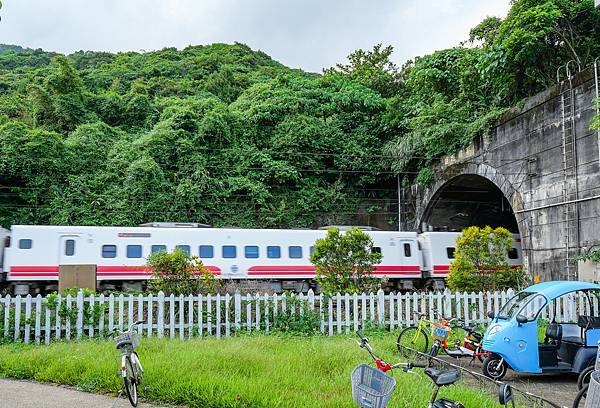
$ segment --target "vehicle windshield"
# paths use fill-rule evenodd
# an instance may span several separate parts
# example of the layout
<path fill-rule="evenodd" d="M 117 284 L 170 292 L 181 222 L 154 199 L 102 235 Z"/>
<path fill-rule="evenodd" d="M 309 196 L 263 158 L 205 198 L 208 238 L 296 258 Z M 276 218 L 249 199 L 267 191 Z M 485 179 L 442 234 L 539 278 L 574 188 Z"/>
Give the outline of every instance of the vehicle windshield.
<path fill-rule="evenodd" d="M 531 292 L 520 292 L 508 301 L 506 305 L 502 308 L 498 314 L 497 318 L 506 320 L 514 318 L 524 307 L 526 307 L 521 313 L 530 321 L 534 320 L 537 316 L 540 310 L 545 306 L 546 302 L 545 297 L 537 293 Z"/>

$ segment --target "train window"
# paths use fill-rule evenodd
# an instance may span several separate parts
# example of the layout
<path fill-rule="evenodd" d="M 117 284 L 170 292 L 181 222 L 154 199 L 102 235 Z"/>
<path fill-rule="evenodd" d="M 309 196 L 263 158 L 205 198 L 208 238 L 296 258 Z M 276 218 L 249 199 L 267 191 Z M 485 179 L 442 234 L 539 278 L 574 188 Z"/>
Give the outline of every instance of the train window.
<path fill-rule="evenodd" d="M 188 255 L 190 255 L 190 246 L 188 245 L 178 245 L 177 244 L 176 249 L 182 250 L 184 252 Z"/>
<path fill-rule="evenodd" d="M 142 256 L 142 246 L 140 245 L 127 245 L 126 252 L 127 259 L 128 258 L 141 258 Z"/>
<path fill-rule="evenodd" d="M 446 250 L 448 259 L 454 259 L 455 257 L 455 248 L 453 247 L 447 247 Z"/>
<path fill-rule="evenodd" d="M 214 256 L 214 249 L 212 245 L 200 245 L 199 248 L 199 257 L 202 258 L 213 258 Z"/>
<path fill-rule="evenodd" d="M 281 258 L 281 250 L 280 246 L 267 246 L 267 257 L 273 259 Z"/>
<path fill-rule="evenodd" d="M 296 259 L 302 258 L 302 247 L 298 246 L 289 246 L 288 248 L 289 258 Z"/>
<path fill-rule="evenodd" d="M 223 246 L 222 249 L 222 257 L 225 258 L 236 258 L 237 254 L 237 251 L 236 246 Z"/>
<path fill-rule="evenodd" d="M 19 249 L 31 249 L 32 247 L 32 240 L 30 239 L 20 239 L 18 245 Z"/>
<path fill-rule="evenodd" d="M 116 258 L 117 254 L 117 246 L 115 245 L 103 245 L 102 248 L 102 257 L 105 258 Z"/>
<path fill-rule="evenodd" d="M 151 253 L 153 253 L 161 251 L 166 251 L 166 245 L 152 245 L 151 248 Z"/>
<path fill-rule="evenodd" d="M 411 253 L 411 247 L 409 243 L 404 243 L 403 246 L 404 252 L 404 256 L 408 258 L 410 258 L 412 256 Z"/>
<path fill-rule="evenodd" d="M 71 239 L 69 239 L 65 241 L 65 255 L 68 256 L 73 256 L 75 252 L 75 240 Z"/>
<path fill-rule="evenodd" d="M 381 254 L 382 252 L 382 251 L 381 247 L 372 247 L 372 252 L 375 253 Z"/>
<path fill-rule="evenodd" d="M 309 255 L 312 255 L 314 252 L 314 246 L 310 246 L 309 249 Z"/>
<path fill-rule="evenodd" d="M 245 257 L 251 259 L 255 259 L 259 257 L 259 250 L 258 246 L 245 246 Z"/>
<path fill-rule="evenodd" d="M 511 259 L 518 259 L 518 252 L 517 248 L 512 247 L 508 252 L 508 258 Z"/>

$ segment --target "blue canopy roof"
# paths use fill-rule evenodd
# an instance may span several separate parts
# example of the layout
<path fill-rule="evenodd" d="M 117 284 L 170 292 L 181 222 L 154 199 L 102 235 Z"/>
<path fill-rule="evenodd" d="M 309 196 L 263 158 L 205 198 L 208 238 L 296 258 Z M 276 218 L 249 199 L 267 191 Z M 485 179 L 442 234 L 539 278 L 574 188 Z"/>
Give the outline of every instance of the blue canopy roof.
<path fill-rule="evenodd" d="M 571 292 L 583 290 L 600 290 L 600 285 L 588 282 L 574 281 L 550 281 L 537 284 L 535 284 L 523 290 L 527 292 L 534 292 L 542 294 L 547 298 L 551 300 Z"/>

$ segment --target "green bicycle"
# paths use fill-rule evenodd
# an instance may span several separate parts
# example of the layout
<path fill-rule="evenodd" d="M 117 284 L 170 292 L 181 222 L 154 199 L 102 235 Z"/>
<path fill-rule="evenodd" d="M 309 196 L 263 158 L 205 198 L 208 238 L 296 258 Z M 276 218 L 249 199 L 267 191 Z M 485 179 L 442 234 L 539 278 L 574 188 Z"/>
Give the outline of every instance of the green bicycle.
<path fill-rule="evenodd" d="M 400 355 L 406 358 L 410 357 L 410 349 L 426 354 L 436 355 L 440 348 L 451 353 L 455 349 L 458 351 L 463 342 L 466 337 L 464 327 L 453 324 L 457 319 L 440 319 L 440 323 L 427 319 L 427 314 L 415 312 L 414 314 L 418 319 L 418 323 L 404 328 L 399 334 L 397 340 L 397 345 Z M 434 339 L 430 350 L 430 340 L 429 332 Z"/>

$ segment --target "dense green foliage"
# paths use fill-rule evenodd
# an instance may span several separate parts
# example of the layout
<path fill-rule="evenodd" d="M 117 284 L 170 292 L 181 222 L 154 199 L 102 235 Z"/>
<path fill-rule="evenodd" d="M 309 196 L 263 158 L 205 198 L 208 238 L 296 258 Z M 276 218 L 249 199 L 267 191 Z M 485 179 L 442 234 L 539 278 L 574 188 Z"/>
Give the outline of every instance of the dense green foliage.
<path fill-rule="evenodd" d="M 148 258 L 147 265 L 151 270 L 154 278 L 148 282 L 150 290 L 157 293 L 162 291 L 166 295 L 186 295 L 202 293 L 208 293 L 213 294 L 218 291 L 220 283 L 211 272 L 204 267 L 202 262 L 198 257 L 190 255 L 181 249 L 177 249 L 171 253 L 162 250 L 152 253 Z"/>
<path fill-rule="evenodd" d="M 493 228 L 489 227 L 481 228 L 473 226 L 463 230 L 456 240 L 455 260 L 451 263 L 447 281 L 449 288 L 455 291 L 468 291 L 483 292 L 510 289 L 520 289 L 527 285 L 531 280 L 522 267 L 514 268 L 509 266 L 508 259 L 508 253 L 512 246 L 513 239 L 510 232 L 506 229 L 501 227 Z"/>
<path fill-rule="evenodd" d="M 485 136 L 499 114 L 522 99 L 553 83 L 557 67 L 574 58 L 583 67 L 600 55 L 600 10 L 594 9 L 591 0 L 515 0 L 506 19 L 488 18 L 472 30 L 468 43 L 412 60 L 400 69 L 390 61 L 391 47 L 377 46 L 370 51 L 359 50 L 349 56 L 349 60 L 318 75 L 288 68 L 242 44 L 199 46 L 142 53 L 78 52 L 67 56 L 15 46 L 0 45 L 0 225 L 27 223 L 130 225 L 151 221 L 197 221 L 219 226 L 297 227 L 354 222 L 357 211 L 378 215 L 380 223 L 394 224 L 395 173 L 425 184 L 433 182 L 431 166 L 437 158 L 469 144 L 476 136 Z"/>
<path fill-rule="evenodd" d="M 321 287 L 322 292 L 328 295 L 334 295 L 338 293 L 358 293 L 375 291 L 384 282 L 372 276 L 376 265 L 382 261 L 381 247 L 377 253 L 373 249 L 373 240 L 368 234 L 358 228 L 353 228 L 341 233 L 338 228 L 330 228 L 327 233 L 326 237 L 317 240 L 314 245 L 314 251 L 309 258 L 315 267 L 316 281 Z"/>
<path fill-rule="evenodd" d="M 369 362 L 370 357 L 345 335 L 336 337 L 286 337 L 260 335 L 239 337 L 219 340 L 210 338 L 185 341 L 143 338 L 140 343 L 139 354 L 145 370 L 144 381 L 145 387 L 140 396 L 160 403 L 204 408 L 263 407 L 353 407 L 350 374 L 358 364 Z M 74 386 L 85 391 L 117 394 L 123 385 L 116 373 L 119 361 L 112 341 L 55 342 L 47 346 L 0 345 L 0 376 L 5 376 Z M 418 369 L 415 374 L 394 371 L 397 384 L 389 405 L 401 408 L 426 407 L 432 388 L 430 380 Z M 496 407 L 495 398 L 487 397 L 481 389 L 475 390 L 462 383 L 441 389 L 440 395 L 460 401 L 467 408 Z M 371 343 L 377 351 L 393 360 L 396 353 L 395 334 L 388 333 L 384 336 L 371 336 Z M 492 389 L 490 394 L 495 395 L 496 390 Z"/>

